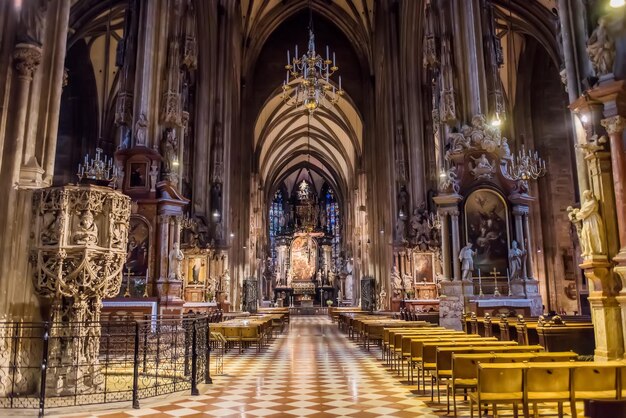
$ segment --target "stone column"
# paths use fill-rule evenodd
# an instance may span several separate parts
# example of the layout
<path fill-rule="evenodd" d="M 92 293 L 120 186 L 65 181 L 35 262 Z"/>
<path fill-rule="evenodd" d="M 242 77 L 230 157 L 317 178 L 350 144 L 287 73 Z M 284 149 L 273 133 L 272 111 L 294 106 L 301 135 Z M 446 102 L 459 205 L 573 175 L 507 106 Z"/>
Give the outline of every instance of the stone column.
<path fill-rule="evenodd" d="M 446 211 L 440 210 L 439 215 L 441 218 L 442 227 L 441 232 L 441 239 L 443 271 L 444 278 L 451 279 L 451 259 L 449 237 L 449 227 L 448 214 Z"/>
<path fill-rule="evenodd" d="M 461 280 L 461 269 L 460 263 L 458 257 L 460 252 L 460 248 L 459 215 L 459 210 L 455 208 L 450 210 L 451 223 L 452 231 L 452 259 L 454 276 L 454 280 Z"/>
<path fill-rule="evenodd" d="M 618 229 L 618 234 L 620 246 L 619 252 L 615 259 L 621 264 L 626 263 L 626 161 L 624 153 L 623 136 L 626 125 L 626 118 L 618 115 L 601 120 L 601 124 L 606 130 L 610 138 L 611 158 L 611 163 L 613 179 L 613 185 L 615 196 L 615 201 Z"/>
<path fill-rule="evenodd" d="M 525 234 L 526 232 L 526 240 L 527 258 L 525 267 L 526 271 L 526 278 L 532 278 L 533 272 L 533 247 L 531 241 L 531 232 L 530 228 L 529 215 L 528 211 L 523 215 Z"/>
<path fill-rule="evenodd" d="M 512 211 L 514 217 L 515 233 L 515 238 L 518 244 L 519 248 L 523 251 L 526 249 L 524 239 L 524 235 L 525 227 L 523 217 L 528 214 L 528 207 L 518 205 L 514 205 Z M 523 266 L 522 276 L 524 279 L 528 277 L 527 268 L 527 262 Z"/>
<path fill-rule="evenodd" d="M 169 272 L 168 269 L 169 241 L 169 215 L 158 215 L 158 226 L 157 241 L 160 245 L 159 251 L 160 257 L 158 261 L 159 269 L 159 281 L 163 282 L 167 281 Z"/>
<path fill-rule="evenodd" d="M 21 167 L 23 147 L 26 128 L 26 116 L 28 112 L 28 106 L 30 89 L 33 78 L 33 74 L 40 64 L 42 57 L 42 52 L 40 47 L 31 44 L 21 43 L 16 45 L 13 55 L 13 62 L 18 75 L 17 87 L 15 95 L 16 99 L 13 107 L 15 111 L 13 119 L 13 146 L 14 156 L 11 160 L 12 169 L 11 172 L 11 185 L 18 181 Z"/>
<path fill-rule="evenodd" d="M 596 347 L 594 353 L 594 359 L 602 361 L 620 359 L 624 354 L 623 313 L 620 307 L 620 303 L 624 306 L 625 300 L 618 301 L 614 294 L 613 288 L 614 284 L 609 261 L 587 260 L 579 266 L 584 269 L 585 274 L 590 284 L 590 295 L 588 299 L 590 303 L 594 328 Z"/>

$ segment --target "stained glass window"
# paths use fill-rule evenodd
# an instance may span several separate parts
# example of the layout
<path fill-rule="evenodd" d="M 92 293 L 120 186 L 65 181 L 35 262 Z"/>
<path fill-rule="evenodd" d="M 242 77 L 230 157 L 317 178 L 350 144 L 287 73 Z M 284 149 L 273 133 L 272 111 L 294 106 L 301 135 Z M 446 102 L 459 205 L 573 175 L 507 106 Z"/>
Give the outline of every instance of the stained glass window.
<path fill-rule="evenodd" d="M 338 258 L 340 253 L 341 235 L 340 212 L 339 206 L 333 189 L 325 185 L 323 194 L 322 195 L 324 200 L 326 215 L 326 224 L 322 226 L 323 230 L 332 237 L 332 256 L 335 261 Z"/>
<path fill-rule="evenodd" d="M 276 237 L 281 233 L 285 231 L 281 230 L 285 227 L 284 200 L 283 192 L 279 189 L 275 194 L 269 209 L 269 232 L 271 257 L 275 262 L 276 258 Z"/>

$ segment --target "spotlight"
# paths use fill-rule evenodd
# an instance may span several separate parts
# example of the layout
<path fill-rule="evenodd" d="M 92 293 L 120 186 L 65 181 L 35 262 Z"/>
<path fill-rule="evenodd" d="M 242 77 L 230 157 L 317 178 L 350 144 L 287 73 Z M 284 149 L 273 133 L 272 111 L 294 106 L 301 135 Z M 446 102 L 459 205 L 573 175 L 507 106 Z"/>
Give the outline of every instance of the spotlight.
<path fill-rule="evenodd" d="M 380 232 L 380 234 L 384 234 L 384 229 L 382 229 L 378 232 Z"/>
<path fill-rule="evenodd" d="M 234 238 L 235 237 L 235 233 L 233 232 L 231 232 L 230 235 L 231 238 Z"/>
<path fill-rule="evenodd" d="M 584 113 L 581 117 L 581 122 L 586 124 L 588 121 L 589 120 L 587 115 L 585 114 Z"/>
<path fill-rule="evenodd" d="M 218 210 L 215 210 L 212 215 L 215 218 L 219 218 L 220 214 Z"/>
<path fill-rule="evenodd" d="M 626 1 L 624 0 L 611 0 L 609 5 L 613 8 L 619 8 L 624 6 L 625 4 L 626 6 Z"/>
<path fill-rule="evenodd" d="M 174 167 L 178 167 L 179 166 L 179 162 L 178 158 L 175 158 L 172 163 L 172 164 Z"/>
<path fill-rule="evenodd" d="M 501 125 L 501 121 L 498 115 L 497 117 L 497 114 L 495 119 L 491 121 L 491 125 L 495 127 L 499 127 Z"/>

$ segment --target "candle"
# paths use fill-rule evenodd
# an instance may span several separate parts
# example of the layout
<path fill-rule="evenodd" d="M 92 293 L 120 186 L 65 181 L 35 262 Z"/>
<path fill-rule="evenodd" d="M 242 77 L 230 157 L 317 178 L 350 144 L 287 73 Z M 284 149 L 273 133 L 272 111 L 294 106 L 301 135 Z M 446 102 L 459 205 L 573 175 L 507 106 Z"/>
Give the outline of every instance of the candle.
<path fill-rule="evenodd" d="M 298 46 L 296 43 L 295 50 L 295 58 L 297 61 L 298 57 Z"/>
<path fill-rule="evenodd" d="M 329 58 L 329 48 L 327 44 L 326 49 L 326 60 L 330 59 Z"/>
<path fill-rule="evenodd" d="M 481 278 L 481 273 L 480 269 L 478 269 L 479 283 L 480 288 L 482 283 Z"/>
<path fill-rule="evenodd" d="M 342 88 L 342 80 L 340 75 L 339 77 L 339 89 L 341 92 Z"/>
<path fill-rule="evenodd" d="M 333 51 L 333 67 L 337 66 L 336 65 L 335 54 Z"/>
<path fill-rule="evenodd" d="M 290 65 L 291 63 L 290 54 L 290 50 L 287 50 L 287 57 L 288 55 L 287 65 Z"/>

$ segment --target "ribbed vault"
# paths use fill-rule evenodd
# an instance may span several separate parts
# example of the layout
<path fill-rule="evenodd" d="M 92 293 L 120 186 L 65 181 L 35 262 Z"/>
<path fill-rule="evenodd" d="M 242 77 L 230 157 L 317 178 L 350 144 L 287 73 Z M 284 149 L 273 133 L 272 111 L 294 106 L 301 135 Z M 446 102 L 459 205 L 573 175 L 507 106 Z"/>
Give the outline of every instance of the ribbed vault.
<path fill-rule="evenodd" d="M 344 97 L 334 106 L 322 107 L 310 116 L 307 110 L 287 106 L 283 101 L 278 91 L 274 96 L 268 100 L 257 118 L 254 131 L 256 167 L 268 192 L 272 191 L 274 185 L 298 168 L 304 166 L 313 168 L 336 188 L 339 193 L 345 196 L 353 185 L 354 175 L 360 164 L 362 149 L 362 119 L 348 97 Z"/>

